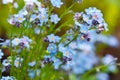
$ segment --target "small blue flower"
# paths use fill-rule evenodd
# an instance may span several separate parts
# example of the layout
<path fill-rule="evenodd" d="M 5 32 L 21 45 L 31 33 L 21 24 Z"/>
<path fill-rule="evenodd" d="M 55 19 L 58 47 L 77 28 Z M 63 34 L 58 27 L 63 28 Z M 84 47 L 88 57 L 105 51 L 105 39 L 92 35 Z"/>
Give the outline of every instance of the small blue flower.
<path fill-rule="evenodd" d="M 71 49 L 66 47 L 62 52 L 63 52 L 63 56 L 65 56 L 71 58 L 72 54 L 72 50 Z"/>
<path fill-rule="evenodd" d="M 62 62 L 58 59 L 54 57 L 51 59 L 55 62 L 53 63 L 54 69 L 58 69 L 61 63 L 62 65 Z"/>
<path fill-rule="evenodd" d="M 45 8 L 39 7 L 38 9 L 41 15 L 42 14 L 47 14 L 48 10 L 49 9 Z"/>
<path fill-rule="evenodd" d="M 63 2 L 60 1 L 62 0 L 50 0 L 53 6 L 59 8 L 60 8 L 63 3 Z"/>
<path fill-rule="evenodd" d="M 0 59 L 2 59 L 2 57 L 4 54 L 0 48 Z"/>
<path fill-rule="evenodd" d="M 30 21 L 32 21 L 36 19 L 37 17 L 37 15 L 36 14 L 32 14 L 30 18 Z"/>
<path fill-rule="evenodd" d="M 31 61 L 33 62 L 30 62 L 27 64 L 31 67 L 35 66 L 36 62 L 37 61 Z"/>
<path fill-rule="evenodd" d="M 57 48 L 56 44 L 52 43 L 48 45 L 50 46 L 47 47 L 47 49 L 51 56 L 55 55 L 57 52 Z"/>
<path fill-rule="evenodd" d="M 100 23 L 102 23 L 104 21 L 103 18 L 103 14 L 101 13 L 93 13 L 92 15 L 92 19 L 98 21 Z"/>
<path fill-rule="evenodd" d="M 35 78 L 36 73 L 35 72 L 34 70 L 30 70 L 28 71 L 28 75 L 31 79 Z"/>
<path fill-rule="evenodd" d="M 102 59 L 102 63 L 105 65 L 109 65 L 107 67 L 109 71 L 113 72 L 116 71 L 117 67 L 116 66 L 116 59 L 111 55 L 108 54 Z"/>
<path fill-rule="evenodd" d="M 41 14 L 38 16 L 40 20 L 40 26 L 41 26 L 48 21 L 48 14 L 46 13 L 42 13 L 44 14 Z"/>
<path fill-rule="evenodd" d="M 109 67 L 108 65 L 108 70 L 111 72 L 115 72 L 117 70 L 117 66 L 115 65 L 110 65 Z"/>
<path fill-rule="evenodd" d="M 96 77 L 97 79 L 98 80 L 109 80 L 109 75 L 106 73 L 97 73 Z"/>
<path fill-rule="evenodd" d="M 116 64 L 115 59 L 112 55 L 107 54 L 104 58 L 103 56 L 102 62 L 103 64 L 108 65 L 112 64 Z"/>
<path fill-rule="evenodd" d="M 21 23 L 25 20 L 24 15 L 20 14 L 13 15 L 15 16 L 15 21 Z"/>
<path fill-rule="evenodd" d="M 63 44 L 59 44 L 58 47 L 59 51 L 63 53 L 63 56 L 65 56 L 69 58 L 71 58 L 71 57 L 73 54 L 73 52 L 71 48 L 67 47 L 66 48 Z"/>
<path fill-rule="evenodd" d="M 89 24 L 91 25 L 92 21 L 90 18 L 92 16 L 85 14 L 83 14 L 83 20 Z"/>
<path fill-rule="evenodd" d="M 38 28 L 34 28 L 35 35 L 36 34 L 40 34 L 40 28 L 36 27 Z"/>
<path fill-rule="evenodd" d="M 87 33 L 88 32 L 88 28 L 90 28 L 86 25 L 80 24 L 80 32 L 83 33 Z"/>
<path fill-rule="evenodd" d="M 29 44 L 33 41 L 26 36 L 22 36 L 24 37 L 20 38 L 20 47 L 23 48 L 25 47 L 29 49 L 30 45 Z"/>
<path fill-rule="evenodd" d="M 51 22 L 52 22 L 56 24 L 58 23 L 59 20 L 60 22 L 60 19 L 57 14 L 52 14 L 50 17 Z"/>
<path fill-rule="evenodd" d="M 51 42 L 55 42 L 53 43 L 59 42 L 61 38 L 58 36 L 53 35 L 55 34 L 51 34 L 47 36 L 50 43 Z"/>
<path fill-rule="evenodd" d="M 18 15 L 21 15 L 26 16 L 28 13 L 26 9 L 24 7 L 23 9 L 19 11 Z"/>

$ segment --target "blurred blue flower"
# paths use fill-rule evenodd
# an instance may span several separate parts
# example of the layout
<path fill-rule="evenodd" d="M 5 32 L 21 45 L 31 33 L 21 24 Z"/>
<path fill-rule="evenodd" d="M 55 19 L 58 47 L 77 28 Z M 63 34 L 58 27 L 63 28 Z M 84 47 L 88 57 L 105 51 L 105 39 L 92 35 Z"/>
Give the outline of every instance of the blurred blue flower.
<path fill-rule="evenodd" d="M 32 67 L 36 64 L 36 61 L 31 61 L 33 62 L 29 62 L 28 64 L 31 68 Z"/>
<path fill-rule="evenodd" d="M 60 1 L 62 0 L 50 0 L 52 5 L 55 7 L 60 8 L 63 3 L 63 2 Z"/>
<path fill-rule="evenodd" d="M 62 51 L 64 57 L 65 56 L 71 58 L 72 54 L 73 55 L 72 51 L 69 47 L 65 47 Z"/>
<path fill-rule="evenodd" d="M 74 54 L 72 57 L 72 61 L 62 66 L 63 69 L 68 70 L 73 70 L 71 71 L 75 74 L 81 74 L 85 73 L 85 71 L 92 69 L 97 62 L 98 61 L 96 56 L 93 54 L 88 54 L 77 52 L 75 56 Z"/>
<path fill-rule="evenodd" d="M 61 38 L 58 36 L 53 35 L 55 34 L 51 34 L 47 36 L 47 37 L 50 43 L 51 42 L 55 42 L 53 43 L 59 42 Z"/>
<path fill-rule="evenodd" d="M 25 20 L 24 15 L 20 14 L 13 15 L 15 16 L 15 21 L 21 23 Z"/>
<path fill-rule="evenodd" d="M 106 73 L 97 73 L 96 77 L 97 79 L 98 80 L 109 80 L 109 75 Z"/>
<path fill-rule="evenodd" d="M 51 22 L 55 23 L 56 25 L 60 20 L 60 19 L 57 14 L 52 14 L 50 17 Z"/>
<path fill-rule="evenodd" d="M 32 14 L 30 17 L 30 21 L 34 21 L 37 17 L 37 15 L 36 14 Z"/>
<path fill-rule="evenodd" d="M 36 27 L 38 28 L 34 28 L 35 35 L 36 34 L 40 34 L 40 28 Z"/>
<path fill-rule="evenodd" d="M 51 56 L 54 56 L 57 52 L 57 48 L 56 44 L 52 43 L 50 43 L 47 48 L 47 49 Z"/>
<path fill-rule="evenodd" d="M 38 16 L 40 20 L 40 26 L 41 26 L 48 21 L 48 14 L 46 13 L 42 14 L 41 14 Z"/>
<path fill-rule="evenodd" d="M 69 47 L 68 46 L 65 46 L 65 44 L 62 43 L 58 45 L 58 50 L 63 53 L 63 56 L 68 57 L 68 58 L 71 58 L 74 53 L 74 51 Z M 71 46 L 72 46 L 72 45 Z M 72 48 L 73 48 L 73 47 Z"/>
<path fill-rule="evenodd" d="M 35 78 L 36 73 L 35 72 L 34 70 L 28 70 L 28 75 L 31 79 Z"/>
<path fill-rule="evenodd" d="M 81 24 L 79 25 L 80 27 L 80 32 L 83 33 L 87 33 L 89 28 L 89 26 Z"/>
<path fill-rule="evenodd" d="M 91 19 L 90 20 L 91 16 L 87 14 L 83 14 L 83 20 L 89 24 L 90 26 L 92 24 L 92 20 Z"/>
<path fill-rule="evenodd" d="M 107 36 L 100 34 L 98 35 L 97 36 L 96 41 L 98 41 L 106 44 L 112 47 L 118 47 L 120 45 L 118 40 L 116 40 L 118 39 L 113 36 L 109 35 L 108 36 L 106 35 Z"/>
<path fill-rule="evenodd" d="M 58 59 L 54 57 L 52 57 L 52 60 L 55 62 L 53 63 L 54 69 L 58 69 L 61 63 L 62 65 L 62 62 Z"/>
<path fill-rule="evenodd" d="M 108 54 L 102 58 L 102 63 L 106 65 L 115 64 L 116 64 L 116 63 L 115 59 L 112 55 Z"/>
<path fill-rule="evenodd" d="M 102 62 L 105 66 L 106 64 L 108 69 L 110 72 L 115 72 L 117 68 L 116 65 L 116 58 L 115 58 L 111 55 L 107 54 L 106 56 L 102 58 Z"/>
<path fill-rule="evenodd" d="M 12 46 L 15 47 L 13 46 L 18 46 L 20 43 L 20 39 L 18 38 L 14 38 L 12 41 Z"/>
<path fill-rule="evenodd" d="M 38 8 L 39 12 L 38 16 L 37 16 L 40 21 L 40 26 L 41 26 L 48 21 L 48 16 L 47 12 L 48 12 L 47 8 L 44 8 L 40 7 Z"/>

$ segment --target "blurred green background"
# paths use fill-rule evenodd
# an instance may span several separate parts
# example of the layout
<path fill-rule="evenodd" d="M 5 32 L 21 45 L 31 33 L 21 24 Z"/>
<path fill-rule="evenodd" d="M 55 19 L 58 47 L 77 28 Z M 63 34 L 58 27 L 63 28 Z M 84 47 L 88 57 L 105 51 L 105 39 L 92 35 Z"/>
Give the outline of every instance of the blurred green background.
<path fill-rule="evenodd" d="M 120 0 L 83 0 L 83 2 L 75 5 L 72 9 L 72 10 L 76 12 L 80 12 L 84 11 L 85 8 L 91 7 L 95 7 L 101 10 L 104 15 L 105 20 L 108 24 L 109 31 L 108 32 L 104 32 L 102 33 L 107 34 L 114 35 L 119 41 L 120 43 Z M 12 8 L 12 4 L 3 5 L 2 2 L 2 0 L 0 0 L 0 37 L 4 38 L 8 38 L 8 34 L 10 29 L 14 29 L 16 27 L 12 27 L 7 21 L 7 17 L 8 19 L 9 14 L 17 13 L 23 6 L 24 2 L 23 4 L 23 0 L 14 0 L 19 4 L 19 8 L 17 9 Z M 98 47 L 98 51 L 97 51 L 101 56 L 101 54 L 104 55 L 105 53 L 109 53 L 116 57 L 118 57 L 118 64 L 120 61 L 120 47 L 116 48 L 112 48 L 107 46 L 102 45 L 98 45 L 100 46 L 96 46 Z M 116 74 L 111 74 L 111 80 L 120 80 L 120 76 L 119 78 L 120 73 Z M 61 1 L 65 2 L 65 6 L 68 7 L 73 3 L 73 0 L 63 0 Z"/>

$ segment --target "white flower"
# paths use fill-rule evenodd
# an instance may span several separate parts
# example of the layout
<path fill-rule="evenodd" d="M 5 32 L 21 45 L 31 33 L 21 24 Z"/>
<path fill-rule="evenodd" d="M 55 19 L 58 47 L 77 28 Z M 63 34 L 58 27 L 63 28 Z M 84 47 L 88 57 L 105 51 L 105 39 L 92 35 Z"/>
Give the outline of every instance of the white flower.
<path fill-rule="evenodd" d="M 60 19 L 57 14 L 52 14 L 50 17 L 51 22 L 55 23 L 56 25 L 60 20 Z"/>

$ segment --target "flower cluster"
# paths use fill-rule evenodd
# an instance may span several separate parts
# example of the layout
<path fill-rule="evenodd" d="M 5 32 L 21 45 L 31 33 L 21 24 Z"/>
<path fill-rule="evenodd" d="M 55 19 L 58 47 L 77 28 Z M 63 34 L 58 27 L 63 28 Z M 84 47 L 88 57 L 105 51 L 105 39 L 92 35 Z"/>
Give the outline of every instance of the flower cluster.
<path fill-rule="evenodd" d="M 83 12 L 79 13 L 75 13 L 74 19 L 76 27 L 80 28 L 80 34 L 81 32 L 83 37 L 88 39 L 90 36 L 90 32 L 91 34 L 90 30 L 92 29 L 95 29 L 97 33 L 99 33 L 103 31 L 104 30 L 108 31 L 106 22 L 105 21 L 103 18 L 103 15 L 100 10 L 99 10 L 94 7 L 89 7 L 91 8 L 85 9 L 85 13 Z"/>
<path fill-rule="evenodd" d="M 43 62 L 44 64 L 49 63 L 53 63 L 54 68 L 57 69 L 58 69 L 60 64 L 62 63 L 59 58 L 56 57 L 56 55 L 57 55 L 59 51 L 58 50 L 58 45 L 56 45 L 60 42 L 61 38 L 58 36 L 53 35 L 55 34 L 51 34 L 47 36 L 44 40 L 45 42 L 49 42 L 49 44 L 47 48 L 47 50 L 49 54 L 50 55 L 45 55 L 44 58 Z"/>
<path fill-rule="evenodd" d="M 26 36 L 21 37 L 23 38 L 17 38 L 11 39 L 13 40 L 8 39 L 3 42 L 1 42 L 2 46 L 6 46 L 11 47 L 9 46 L 15 47 L 19 46 L 21 50 L 22 49 L 26 47 L 28 50 L 30 47 L 30 45 L 32 42 L 33 41 Z"/>
<path fill-rule="evenodd" d="M 12 25 L 14 25 L 18 27 L 25 26 L 25 27 L 29 27 L 29 28 L 34 26 L 38 27 L 39 26 L 44 26 L 44 25 L 49 27 L 49 23 L 52 23 L 57 24 L 60 20 L 60 19 L 57 14 L 53 13 L 50 15 L 49 16 L 48 9 L 49 8 L 42 7 L 42 5 L 39 1 L 35 0 L 23 0 L 25 1 L 25 5 L 18 13 L 18 14 L 11 15 L 8 20 L 8 22 Z M 56 7 L 59 7 L 59 9 L 62 3 L 60 0 L 57 1 L 51 0 L 52 5 Z M 37 10 L 36 8 L 37 5 Z"/>

